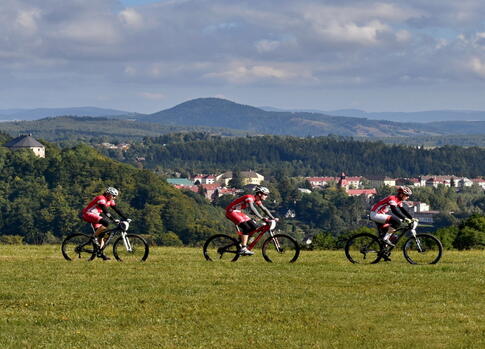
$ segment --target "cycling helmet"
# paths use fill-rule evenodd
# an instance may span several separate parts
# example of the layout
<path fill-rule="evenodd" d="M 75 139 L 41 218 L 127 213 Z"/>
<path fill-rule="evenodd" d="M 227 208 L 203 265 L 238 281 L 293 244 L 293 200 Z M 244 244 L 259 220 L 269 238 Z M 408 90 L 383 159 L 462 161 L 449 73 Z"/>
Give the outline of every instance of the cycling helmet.
<path fill-rule="evenodd" d="M 117 189 L 113 187 L 108 187 L 105 192 L 105 194 L 109 194 L 113 196 L 118 196 L 118 194 L 119 194 Z"/>
<path fill-rule="evenodd" d="M 269 189 L 263 186 L 256 186 L 254 189 L 254 190 L 256 194 L 260 193 L 265 195 L 269 195 L 270 192 Z"/>
<path fill-rule="evenodd" d="M 402 193 L 408 196 L 411 196 L 412 195 L 412 191 L 409 187 L 405 186 L 400 186 L 398 189 L 398 193 Z"/>

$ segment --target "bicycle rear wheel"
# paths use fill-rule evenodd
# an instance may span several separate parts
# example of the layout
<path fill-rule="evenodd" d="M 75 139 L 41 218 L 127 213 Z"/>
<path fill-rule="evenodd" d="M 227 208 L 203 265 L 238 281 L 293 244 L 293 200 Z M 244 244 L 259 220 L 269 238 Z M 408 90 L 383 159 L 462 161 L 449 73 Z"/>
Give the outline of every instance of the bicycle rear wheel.
<path fill-rule="evenodd" d="M 425 234 L 421 233 L 416 235 L 416 238 L 412 237 L 406 241 L 406 242 L 403 246 L 403 253 L 406 260 L 411 264 L 436 264 L 441 258 L 443 252 L 443 248 L 441 242 L 434 236 L 429 234 Z"/>
<path fill-rule="evenodd" d="M 353 263 L 360 264 L 374 264 L 379 262 L 382 257 L 382 246 L 377 236 L 367 233 L 363 233 L 352 236 L 347 242 L 345 246 L 345 253 L 348 260 Z"/>
<path fill-rule="evenodd" d="M 124 240 L 122 235 L 114 242 L 113 249 L 113 254 L 115 258 L 119 261 L 127 262 L 134 261 L 132 262 L 144 261 L 148 258 L 149 248 L 147 243 L 141 236 L 133 234 L 127 234 Z"/>
<path fill-rule="evenodd" d="M 62 255 L 66 260 L 71 261 L 90 261 L 94 259 L 96 255 L 96 249 L 93 241 L 91 236 L 81 233 L 76 234 L 72 234 L 65 238 L 61 246 Z"/>
<path fill-rule="evenodd" d="M 239 254 L 240 246 L 238 240 L 227 235 L 221 234 L 216 234 L 218 235 L 211 236 L 205 243 L 203 247 L 203 255 L 207 261 L 220 261 L 218 262 L 230 261 L 234 262 L 239 258 Z"/>
<path fill-rule="evenodd" d="M 274 263 L 291 263 L 295 262 L 298 258 L 300 253 L 300 248 L 296 240 L 288 235 L 282 234 L 277 234 L 265 240 L 262 247 L 262 253 L 264 258 L 267 262 Z"/>

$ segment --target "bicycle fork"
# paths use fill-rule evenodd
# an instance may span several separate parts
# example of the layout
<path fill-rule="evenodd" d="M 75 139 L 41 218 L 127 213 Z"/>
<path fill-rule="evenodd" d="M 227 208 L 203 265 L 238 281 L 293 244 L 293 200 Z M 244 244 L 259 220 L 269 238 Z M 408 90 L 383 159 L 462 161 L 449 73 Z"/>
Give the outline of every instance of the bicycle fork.
<path fill-rule="evenodd" d="M 270 231 L 270 235 L 277 251 L 278 253 L 282 253 L 283 251 L 283 250 L 278 240 L 278 239 L 275 238 L 273 233 L 274 232 Z"/>
<path fill-rule="evenodd" d="M 125 248 L 126 248 L 127 252 L 133 252 L 133 250 L 130 242 L 127 237 L 127 233 L 126 232 L 122 232 L 121 234 Z"/>

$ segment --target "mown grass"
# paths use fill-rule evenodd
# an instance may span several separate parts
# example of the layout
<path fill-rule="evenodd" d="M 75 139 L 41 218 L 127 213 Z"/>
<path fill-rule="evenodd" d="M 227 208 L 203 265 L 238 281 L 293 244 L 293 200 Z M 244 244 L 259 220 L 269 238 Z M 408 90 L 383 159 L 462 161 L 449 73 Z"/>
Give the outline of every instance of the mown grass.
<path fill-rule="evenodd" d="M 407 264 L 402 256 L 396 255 L 391 263 L 366 266 L 353 265 L 347 262 L 342 251 L 321 251 L 303 252 L 298 261 L 291 265 L 273 265 L 264 261 L 260 254 L 222 265 L 204 261 L 200 249 L 186 248 L 154 248 L 146 263 L 101 262 L 70 263 L 63 260 L 58 246 L 0 246 L 0 348 L 39 348 L 313 348 L 485 348 L 485 251 L 446 252 L 442 261 L 435 266 L 415 266 Z"/>

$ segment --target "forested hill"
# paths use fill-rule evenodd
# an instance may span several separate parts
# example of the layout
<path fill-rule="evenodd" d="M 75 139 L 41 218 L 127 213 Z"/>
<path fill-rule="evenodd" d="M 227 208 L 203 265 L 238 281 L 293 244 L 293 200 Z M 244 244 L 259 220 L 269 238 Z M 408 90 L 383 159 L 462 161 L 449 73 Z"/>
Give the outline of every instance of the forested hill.
<path fill-rule="evenodd" d="M 176 243 L 194 243 L 218 231 L 222 231 L 226 220 L 220 210 L 211 206 L 196 195 L 190 197 L 171 187 L 161 178 L 154 173 L 114 161 L 96 152 L 93 148 L 84 145 L 61 150 L 55 145 L 47 144 L 45 160 L 35 157 L 32 151 L 26 150 L 13 152 L 4 147 L 0 147 L 0 235 L 22 235 L 27 243 L 36 243 L 58 241 L 65 235 L 89 227 L 78 216 L 81 209 L 95 196 L 100 194 L 108 186 L 114 186 L 120 189 L 119 206 L 133 221 L 131 230 L 136 233 L 145 234 L 151 233 L 155 238 Z"/>
<path fill-rule="evenodd" d="M 350 175 L 370 176 L 375 175 L 400 176 L 404 177 L 431 174 L 451 174 L 472 177 L 485 175 L 485 149 L 476 147 L 467 148 L 451 146 L 429 149 L 397 145 L 387 145 L 381 142 L 357 141 L 346 138 L 331 137 L 302 138 L 283 136 L 251 136 L 236 138 L 215 137 L 205 134 L 185 134 L 183 135 L 170 135 L 147 139 L 142 143 L 136 144 L 125 154 L 126 160 L 131 161 L 138 156 L 145 157 L 147 168 L 159 166 L 165 169 L 185 170 L 191 173 L 204 172 L 213 172 L 238 169 L 243 170 L 251 169 L 260 171 L 267 175 L 282 171 L 289 176 L 334 175 L 344 172 Z"/>
<path fill-rule="evenodd" d="M 251 133 L 281 135 L 304 136 L 320 136 L 332 134 L 346 136 L 380 137 L 393 136 L 425 136 L 456 134 L 485 134 L 485 122 L 481 121 L 473 122 L 446 122 L 424 123 L 409 123 L 404 119 L 394 122 L 382 120 L 371 120 L 364 118 L 352 117 L 332 116 L 319 113 L 299 112 L 274 112 L 232 102 L 227 100 L 215 98 L 200 98 L 185 102 L 174 107 L 146 116 L 141 116 L 137 120 L 177 126 L 194 126 L 221 127 L 246 131 Z"/>

